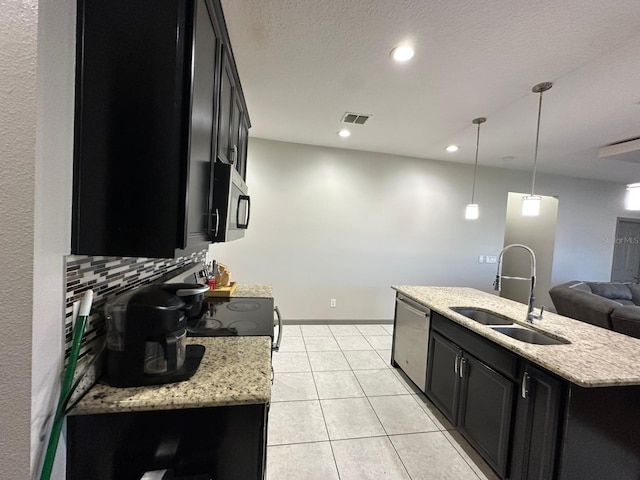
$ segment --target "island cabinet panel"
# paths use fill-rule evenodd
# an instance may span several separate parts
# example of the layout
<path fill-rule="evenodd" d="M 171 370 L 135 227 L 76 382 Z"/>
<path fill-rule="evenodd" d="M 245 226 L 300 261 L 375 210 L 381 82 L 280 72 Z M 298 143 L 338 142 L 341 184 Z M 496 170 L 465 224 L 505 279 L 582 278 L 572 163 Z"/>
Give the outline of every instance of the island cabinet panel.
<path fill-rule="evenodd" d="M 560 480 L 599 480 L 604 479 L 627 480 L 640 480 L 640 386 L 630 386 L 595 388 L 586 388 L 570 385 L 565 412 L 562 421 L 562 442 L 559 449 L 558 474 L 556 478 Z"/>
<path fill-rule="evenodd" d="M 566 382 L 526 362 L 521 371 L 515 418 L 513 441 L 512 459 L 509 478 L 513 480 L 543 480 L 555 478 L 557 450 L 561 433 L 561 417 L 568 387 Z"/>
<path fill-rule="evenodd" d="M 68 416 L 67 455 L 67 480 L 138 480 L 148 471 L 170 469 L 176 478 L 213 478 L 217 480 L 263 480 L 265 475 L 267 416 L 268 404 L 251 405 L 88 415 Z"/>
<path fill-rule="evenodd" d="M 509 374 L 517 372 L 518 357 L 458 326 L 439 314 L 432 312 L 432 329 L 430 341 L 426 394 L 443 413 L 482 455 L 495 471 L 504 478 L 507 471 L 514 397 L 515 379 Z"/>

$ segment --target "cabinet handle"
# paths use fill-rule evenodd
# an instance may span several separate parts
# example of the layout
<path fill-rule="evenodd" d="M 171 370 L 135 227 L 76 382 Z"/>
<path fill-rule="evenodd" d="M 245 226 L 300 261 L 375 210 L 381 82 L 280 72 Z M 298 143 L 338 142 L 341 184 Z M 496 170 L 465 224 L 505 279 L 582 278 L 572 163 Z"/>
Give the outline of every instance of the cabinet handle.
<path fill-rule="evenodd" d="M 214 215 L 216 220 L 215 221 L 215 227 L 214 236 L 216 237 L 218 236 L 219 228 L 219 209 L 217 208 L 216 207 Z"/>
<path fill-rule="evenodd" d="M 234 145 L 231 147 L 230 164 L 233 165 L 235 164 L 237 160 L 238 152 L 237 145 Z"/>
<path fill-rule="evenodd" d="M 464 371 L 466 363 L 466 360 L 463 356 L 460 361 L 459 373 L 459 377 L 462 378 L 464 377 Z"/>
<path fill-rule="evenodd" d="M 529 386 L 529 381 L 530 377 L 528 373 L 524 372 L 521 384 L 521 397 L 526 400 L 529 390 L 528 391 Z"/>
<path fill-rule="evenodd" d="M 461 357 L 458 353 L 455 358 L 454 365 L 454 371 L 457 375 L 459 372 L 459 364 Z"/>
<path fill-rule="evenodd" d="M 250 196 L 246 195 L 239 195 L 238 200 L 238 206 L 236 212 L 236 223 L 238 229 L 248 229 L 248 224 L 249 224 L 251 204 L 250 201 Z M 244 224 L 240 222 L 240 203 L 244 201 L 247 203 L 247 207 Z"/>

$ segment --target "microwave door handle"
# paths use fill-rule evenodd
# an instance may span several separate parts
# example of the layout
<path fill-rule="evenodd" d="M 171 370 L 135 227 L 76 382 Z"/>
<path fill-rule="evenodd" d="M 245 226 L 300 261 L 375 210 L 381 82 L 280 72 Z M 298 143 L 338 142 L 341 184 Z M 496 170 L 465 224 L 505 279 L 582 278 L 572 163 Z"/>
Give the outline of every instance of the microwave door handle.
<path fill-rule="evenodd" d="M 236 211 L 236 218 L 237 228 L 242 229 L 247 229 L 248 227 L 250 216 L 250 206 L 251 208 L 250 200 L 250 196 L 246 195 L 240 195 L 238 198 L 238 207 Z M 240 204 L 243 200 L 247 202 L 247 210 L 244 224 L 240 222 Z"/>

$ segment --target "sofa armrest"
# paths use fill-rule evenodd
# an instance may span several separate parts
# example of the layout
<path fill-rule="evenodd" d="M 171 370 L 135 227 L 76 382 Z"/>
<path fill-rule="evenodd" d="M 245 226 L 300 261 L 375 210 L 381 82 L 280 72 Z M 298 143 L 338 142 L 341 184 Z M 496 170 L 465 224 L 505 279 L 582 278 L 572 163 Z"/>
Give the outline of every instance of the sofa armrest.
<path fill-rule="evenodd" d="M 625 334 L 636 338 L 640 338 L 640 307 L 636 306 L 622 306 L 615 309 L 611 314 L 612 329 L 617 332 Z"/>
<path fill-rule="evenodd" d="M 557 288 L 561 286 L 551 288 L 549 292 L 558 314 L 608 329 L 612 329 L 610 315 L 614 309 L 621 306 L 618 302 L 590 293 L 566 287 Z"/>

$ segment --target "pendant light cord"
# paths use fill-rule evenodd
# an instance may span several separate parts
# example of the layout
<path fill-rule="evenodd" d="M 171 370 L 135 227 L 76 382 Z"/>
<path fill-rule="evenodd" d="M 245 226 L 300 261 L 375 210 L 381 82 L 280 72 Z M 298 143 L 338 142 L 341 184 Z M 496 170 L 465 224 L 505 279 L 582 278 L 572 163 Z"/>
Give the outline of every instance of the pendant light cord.
<path fill-rule="evenodd" d="M 471 204 L 474 204 L 475 190 L 477 171 L 478 161 L 479 147 L 480 129 L 480 125 L 486 121 L 486 117 L 478 117 L 471 122 L 477 125 L 477 136 L 475 156 L 474 177 L 473 176 L 472 191 Z"/>
<path fill-rule="evenodd" d="M 480 132 L 480 123 L 478 123 L 477 132 L 477 139 L 476 144 L 475 159 L 474 174 L 472 186 L 472 191 L 471 204 L 474 204 L 475 187 L 476 181 L 477 170 L 478 160 L 479 142 Z"/>
<path fill-rule="evenodd" d="M 542 103 L 543 91 L 541 91 L 539 97 L 539 105 L 537 123 L 536 135 L 534 155 L 534 159 L 532 179 L 531 196 L 534 196 L 535 183 L 537 164 L 538 149 L 541 117 Z"/>
<path fill-rule="evenodd" d="M 539 103 L 536 133 L 534 156 L 534 160 L 532 178 L 531 196 L 534 196 L 535 182 L 537 166 L 538 149 L 539 145 L 539 140 L 541 117 L 542 105 L 543 93 L 551 88 L 553 84 L 550 82 L 544 82 L 533 86 L 532 91 L 539 94 Z"/>

